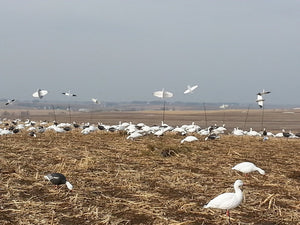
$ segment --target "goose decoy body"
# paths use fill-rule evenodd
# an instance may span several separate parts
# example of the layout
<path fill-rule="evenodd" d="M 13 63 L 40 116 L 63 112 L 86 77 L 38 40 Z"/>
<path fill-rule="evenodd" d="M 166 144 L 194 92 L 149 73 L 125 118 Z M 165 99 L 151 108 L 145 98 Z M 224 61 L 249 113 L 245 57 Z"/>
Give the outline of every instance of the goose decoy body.
<path fill-rule="evenodd" d="M 12 131 L 14 132 L 12 133 L 16 133 L 14 134 L 19 133 L 20 130 L 18 128 L 14 128 Z"/>
<path fill-rule="evenodd" d="M 94 98 L 91 99 L 93 103 L 98 104 L 99 104 L 99 103 L 98 99 Z"/>
<path fill-rule="evenodd" d="M 68 92 L 64 92 L 61 94 L 68 96 L 76 97 L 77 95 L 76 94 L 72 94 L 70 90 Z"/>
<path fill-rule="evenodd" d="M 30 131 L 29 134 L 29 136 L 34 137 L 36 137 L 36 135 L 34 131 Z"/>
<path fill-rule="evenodd" d="M 62 128 L 66 131 L 71 131 L 71 127 L 67 126 L 68 127 L 64 127 Z"/>
<path fill-rule="evenodd" d="M 263 104 L 264 100 L 262 96 L 263 95 L 257 94 L 257 98 L 256 101 L 261 109 L 262 107 L 263 109 Z"/>
<path fill-rule="evenodd" d="M 204 205 L 204 208 L 214 208 L 226 210 L 226 213 L 229 218 L 229 223 L 230 221 L 230 217 L 229 210 L 233 209 L 240 205 L 243 199 L 243 194 L 241 189 L 240 188 L 243 184 L 244 183 L 240 180 L 236 180 L 234 184 L 234 188 L 235 192 L 233 193 L 224 193 L 218 196 L 211 200 L 208 204 Z"/>
<path fill-rule="evenodd" d="M 39 89 L 31 95 L 33 96 L 33 97 L 41 99 L 46 95 L 48 94 L 48 91 L 46 90 Z"/>
<path fill-rule="evenodd" d="M 282 131 L 283 137 L 289 138 L 291 136 L 291 132 L 286 132 L 283 128 Z"/>
<path fill-rule="evenodd" d="M 267 132 L 265 128 L 264 129 L 262 133 L 263 136 L 267 136 L 268 133 Z"/>
<path fill-rule="evenodd" d="M 234 166 L 232 169 L 239 171 L 245 174 L 252 172 L 257 171 L 261 174 L 264 175 L 265 173 L 265 171 L 258 167 L 254 164 L 251 162 L 243 162 L 241 163 L 240 163 Z"/>
<path fill-rule="evenodd" d="M 193 136 L 189 136 L 185 137 L 185 138 L 181 140 L 181 143 L 187 142 L 191 142 L 199 140 L 197 137 Z"/>
<path fill-rule="evenodd" d="M 74 189 L 73 188 L 72 184 L 68 181 L 67 180 L 65 176 L 63 174 L 59 173 L 51 173 L 44 176 L 45 179 L 50 181 L 53 184 L 57 186 L 59 185 L 66 184 L 67 188 L 70 190 Z"/>
<path fill-rule="evenodd" d="M 165 89 L 163 87 L 162 91 L 155 91 L 153 94 L 153 96 L 164 99 L 165 98 L 169 98 L 173 97 L 173 93 L 163 90 Z"/>
<path fill-rule="evenodd" d="M 192 86 L 188 85 L 186 91 L 185 89 L 184 94 L 192 93 L 198 86 L 199 85 L 196 85 Z"/>
<path fill-rule="evenodd" d="M 205 138 L 205 141 L 210 140 L 215 140 L 220 138 L 220 136 L 215 133 L 213 133 L 211 134 Z"/>
<path fill-rule="evenodd" d="M 75 122 L 73 122 L 73 127 L 75 128 L 79 128 L 81 126 Z"/>
<path fill-rule="evenodd" d="M 14 102 L 16 100 L 14 99 L 10 99 L 12 100 L 8 100 L 5 104 L 6 105 L 8 105 Z"/>

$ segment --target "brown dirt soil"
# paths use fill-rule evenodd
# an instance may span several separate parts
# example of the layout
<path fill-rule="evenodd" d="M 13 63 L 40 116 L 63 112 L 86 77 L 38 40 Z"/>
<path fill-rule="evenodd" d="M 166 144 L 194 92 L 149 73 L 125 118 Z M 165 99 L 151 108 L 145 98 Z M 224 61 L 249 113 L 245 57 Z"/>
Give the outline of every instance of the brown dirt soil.
<path fill-rule="evenodd" d="M 204 209 L 203 205 L 219 194 L 233 191 L 233 184 L 236 179 L 241 179 L 246 184 L 243 188 L 245 198 L 241 205 L 231 211 L 231 224 L 271 225 L 280 224 L 293 225 L 300 224 L 300 141 L 296 139 L 271 139 L 263 143 L 261 138 L 251 137 L 236 137 L 224 134 L 218 141 L 204 141 L 204 137 L 196 135 L 200 140 L 196 142 L 180 144 L 181 136 L 170 133 L 158 138 L 151 135 L 132 141 L 127 140 L 124 133 L 110 133 L 99 131 L 86 135 L 80 134 L 80 129 L 74 129 L 70 132 L 59 134 L 48 132 L 39 135 L 34 139 L 24 132 L 8 136 L 0 136 L 0 224 L 63 224 L 67 225 L 88 224 L 228 224 L 228 219 L 223 211 L 212 209 Z M 69 192 L 65 185 L 57 189 L 42 177 L 49 172 L 62 172 L 74 186 L 74 192 Z M 246 177 L 230 169 L 236 164 L 243 161 L 252 161 L 267 172 L 264 176 L 255 172 Z M 163 157 L 162 152 L 172 152 L 169 157 Z"/>

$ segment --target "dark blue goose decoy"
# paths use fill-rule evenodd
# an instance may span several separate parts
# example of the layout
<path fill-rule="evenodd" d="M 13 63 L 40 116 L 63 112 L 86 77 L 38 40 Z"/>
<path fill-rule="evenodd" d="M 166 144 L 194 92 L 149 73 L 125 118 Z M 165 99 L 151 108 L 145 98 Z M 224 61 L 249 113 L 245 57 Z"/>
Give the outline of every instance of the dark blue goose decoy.
<path fill-rule="evenodd" d="M 72 184 L 68 181 L 67 180 L 65 176 L 63 174 L 59 173 L 51 173 L 44 176 L 44 178 L 48 180 L 53 184 L 57 186 L 59 185 L 66 184 L 67 188 L 70 190 L 74 189 L 73 188 Z"/>

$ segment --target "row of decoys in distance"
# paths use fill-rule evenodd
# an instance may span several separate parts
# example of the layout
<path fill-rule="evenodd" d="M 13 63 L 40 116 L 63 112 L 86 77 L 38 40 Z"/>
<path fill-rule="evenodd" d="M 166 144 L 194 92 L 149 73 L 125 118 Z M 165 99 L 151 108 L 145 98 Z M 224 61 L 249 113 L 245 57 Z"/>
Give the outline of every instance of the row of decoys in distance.
<path fill-rule="evenodd" d="M 79 124 L 75 122 L 71 123 L 62 123 L 42 121 L 36 122 L 28 119 L 24 122 L 19 119 L 12 120 L 4 119 L 0 120 L 0 135 L 17 133 L 21 131 L 27 131 L 39 133 L 43 133 L 49 130 L 59 133 L 70 131 L 74 129 L 80 130 L 81 133 L 86 135 L 98 130 L 112 132 L 122 131 L 128 134 L 127 139 L 133 140 L 137 138 L 152 134 L 159 137 L 169 132 L 175 133 L 187 137 L 181 143 L 195 141 L 197 139 L 188 137 L 189 136 L 194 136 L 194 134 L 206 136 L 205 140 L 214 140 L 218 139 L 225 134 L 236 136 L 253 136 L 262 137 L 266 140 L 271 137 L 280 138 L 280 137 L 289 138 L 300 138 L 300 133 L 294 133 L 290 131 L 288 132 L 282 129 L 282 132 L 274 133 L 265 130 L 257 132 L 251 128 L 247 131 L 237 127 L 232 130 L 232 132 L 228 131 L 224 123 L 222 126 L 214 125 L 206 128 L 202 128 L 198 125 L 194 123 L 173 127 L 162 122 L 162 125 L 154 125 L 150 126 L 143 123 L 139 123 L 135 124 L 131 122 L 120 122 L 116 125 L 109 125 L 98 122 L 98 124 L 83 123 Z"/>

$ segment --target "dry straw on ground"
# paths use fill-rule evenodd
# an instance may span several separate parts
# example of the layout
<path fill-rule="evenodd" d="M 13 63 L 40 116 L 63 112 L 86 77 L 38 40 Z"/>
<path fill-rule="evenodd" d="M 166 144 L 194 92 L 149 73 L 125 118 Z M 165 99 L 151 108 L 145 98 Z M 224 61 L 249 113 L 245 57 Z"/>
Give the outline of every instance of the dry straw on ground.
<path fill-rule="evenodd" d="M 233 191 L 233 184 L 236 179 L 241 179 L 245 182 L 244 191 L 245 198 L 242 204 L 231 212 L 232 224 L 299 224 L 300 218 L 300 140 L 293 140 L 272 138 L 266 142 L 262 142 L 261 138 L 249 137 L 234 137 L 226 134 L 216 141 L 204 141 L 204 137 L 197 136 L 200 140 L 196 142 L 180 144 L 181 136 L 169 134 L 162 137 L 146 136 L 134 141 L 128 141 L 123 133 L 108 133 L 100 131 L 85 135 L 74 129 L 70 132 L 59 134 L 48 132 L 33 138 L 24 132 L 9 136 L 0 136 L 0 183 L 0 224 L 167 224 L 227 224 L 226 214 L 220 210 L 204 209 L 203 205 L 217 195 L 226 191 Z M 72 193 L 64 186 L 57 190 L 42 177 L 49 172 L 63 172 L 75 188 Z M 250 161 L 267 171 L 265 176 L 254 173 L 247 177 L 232 170 L 233 165 L 243 161 Z"/>

